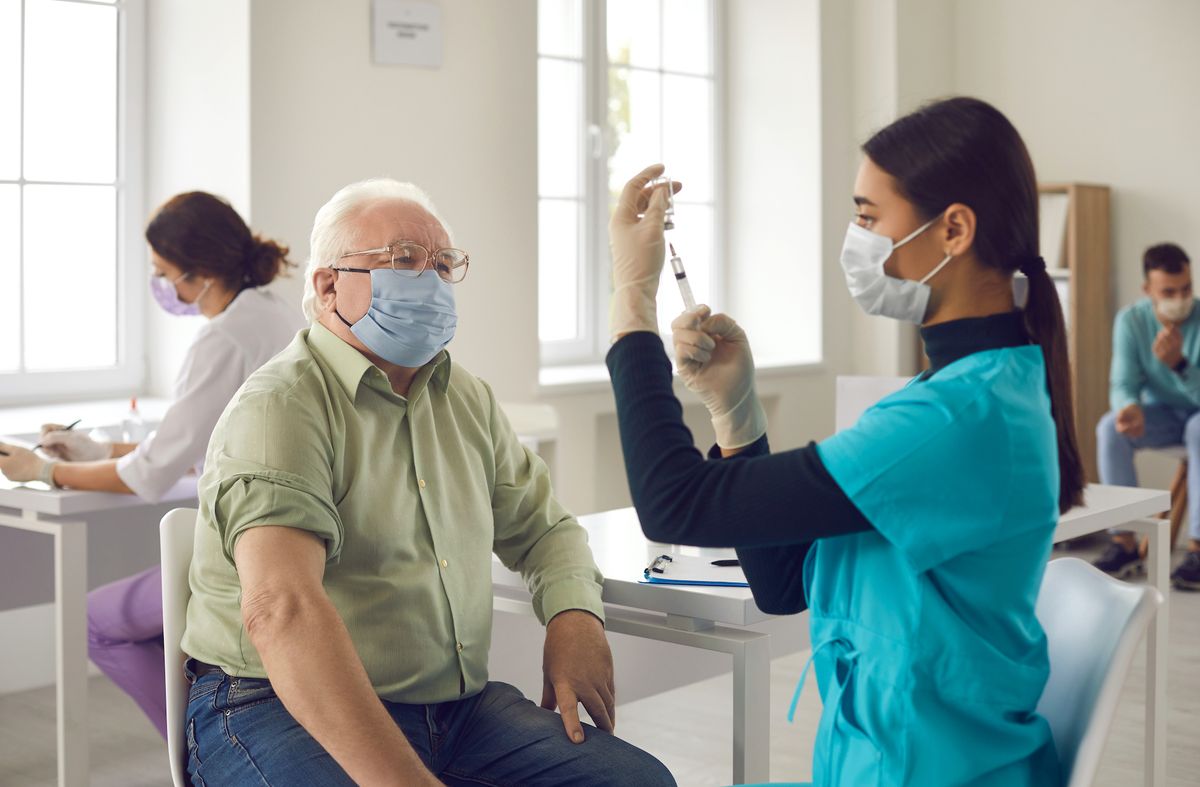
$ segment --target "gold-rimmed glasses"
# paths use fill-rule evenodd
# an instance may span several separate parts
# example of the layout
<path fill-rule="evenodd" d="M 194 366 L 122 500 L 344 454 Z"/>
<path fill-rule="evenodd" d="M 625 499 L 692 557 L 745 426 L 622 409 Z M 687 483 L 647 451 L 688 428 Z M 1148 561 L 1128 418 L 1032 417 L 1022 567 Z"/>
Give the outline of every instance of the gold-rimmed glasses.
<path fill-rule="evenodd" d="M 470 256 L 463 250 L 454 248 L 443 248 L 431 251 L 421 244 L 406 240 L 397 240 L 383 247 L 351 252 L 341 255 L 338 259 L 359 256 L 388 255 L 390 268 L 398 274 L 408 277 L 415 277 L 431 266 L 443 280 L 452 283 L 460 283 L 465 277 L 469 267 Z M 366 268 L 332 267 L 335 271 L 367 273 L 380 268 Z"/>

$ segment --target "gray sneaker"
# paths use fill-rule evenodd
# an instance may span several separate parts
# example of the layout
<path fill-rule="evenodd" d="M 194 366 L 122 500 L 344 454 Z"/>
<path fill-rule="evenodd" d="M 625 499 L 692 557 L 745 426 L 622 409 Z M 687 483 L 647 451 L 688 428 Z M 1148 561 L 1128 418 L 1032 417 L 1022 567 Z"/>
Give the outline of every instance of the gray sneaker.
<path fill-rule="evenodd" d="M 1093 566 L 1118 579 L 1127 579 L 1144 573 L 1144 564 L 1136 547 L 1132 550 L 1126 550 L 1120 543 L 1112 542 L 1102 556 L 1094 561 Z"/>
<path fill-rule="evenodd" d="M 1200 590 L 1200 552 L 1189 552 L 1182 563 L 1173 571 L 1171 576 L 1173 586 L 1178 590 L 1196 591 Z"/>

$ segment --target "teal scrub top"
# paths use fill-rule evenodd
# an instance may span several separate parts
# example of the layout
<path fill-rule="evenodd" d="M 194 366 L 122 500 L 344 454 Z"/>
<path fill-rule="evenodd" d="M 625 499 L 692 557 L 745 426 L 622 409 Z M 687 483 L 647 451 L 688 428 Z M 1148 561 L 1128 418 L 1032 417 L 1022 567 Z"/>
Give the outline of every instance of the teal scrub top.
<path fill-rule="evenodd" d="M 821 785 L 1061 785 L 1061 770 L 1048 722 L 1035 711 L 1049 674 L 1047 640 L 1034 611 L 1058 516 L 1059 480 L 1056 439 L 1041 348 L 1034 345 L 984 351 L 961 359 L 877 403 L 853 426 L 817 446 L 825 467 L 875 530 L 816 541 L 803 566 L 814 652 L 813 662 L 824 705 L 814 751 L 814 783 Z"/>

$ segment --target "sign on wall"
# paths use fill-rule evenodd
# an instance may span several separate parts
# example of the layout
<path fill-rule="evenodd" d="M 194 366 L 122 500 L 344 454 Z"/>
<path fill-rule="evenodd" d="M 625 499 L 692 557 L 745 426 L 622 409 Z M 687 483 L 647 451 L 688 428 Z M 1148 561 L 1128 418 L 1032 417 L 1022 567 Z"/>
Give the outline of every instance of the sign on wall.
<path fill-rule="evenodd" d="M 438 68 L 442 65 L 443 37 L 441 8 L 437 3 L 420 0 L 372 0 L 372 43 L 373 63 L 381 65 L 407 65 L 431 68 Z"/>

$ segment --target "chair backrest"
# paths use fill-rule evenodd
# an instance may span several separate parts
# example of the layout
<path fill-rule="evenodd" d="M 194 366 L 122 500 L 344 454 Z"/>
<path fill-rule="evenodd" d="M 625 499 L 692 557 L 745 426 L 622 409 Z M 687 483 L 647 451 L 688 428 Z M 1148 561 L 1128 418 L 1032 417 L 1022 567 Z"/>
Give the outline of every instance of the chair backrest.
<path fill-rule="evenodd" d="M 882 399 L 905 386 L 912 379 L 907 377 L 837 376 L 836 381 L 835 410 L 835 431 L 841 431 L 854 425 L 865 411 Z"/>
<path fill-rule="evenodd" d="M 1048 563 L 1035 612 L 1048 637 L 1050 676 L 1037 709 L 1049 722 L 1069 787 L 1092 785 L 1125 679 L 1139 643 L 1164 599 L 1155 587 L 1133 585 L 1116 580 L 1078 558 L 1061 558 Z"/>
<path fill-rule="evenodd" d="M 160 522 L 160 554 L 162 571 L 163 623 L 168 744 L 168 753 L 174 787 L 188 787 L 190 783 L 186 770 L 186 745 L 184 725 L 190 688 L 182 668 L 186 657 L 181 647 L 190 592 L 188 577 L 193 551 L 193 540 L 197 516 L 196 509 L 174 509 L 167 513 Z"/>

